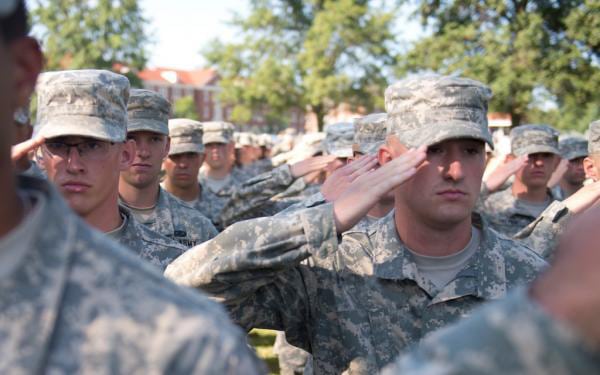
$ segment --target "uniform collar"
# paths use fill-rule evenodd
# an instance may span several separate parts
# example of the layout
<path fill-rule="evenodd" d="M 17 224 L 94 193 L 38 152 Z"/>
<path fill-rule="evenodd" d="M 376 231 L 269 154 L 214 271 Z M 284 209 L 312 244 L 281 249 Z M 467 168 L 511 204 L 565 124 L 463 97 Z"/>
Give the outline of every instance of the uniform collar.
<path fill-rule="evenodd" d="M 481 240 L 479 248 L 470 260 L 467 266 L 447 285 L 441 291 L 437 291 L 432 285 L 425 285 L 419 281 L 417 267 L 399 236 L 396 229 L 394 215 L 394 209 L 381 220 L 377 231 L 373 235 L 373 271 L 375 276 L 382 279 L 395 280 L 411 280 L 415 282 L 432 297 L 432 304 L 468 295 L 472 295 L 484 299 L 495 299 L 503 297 L 506 293 L 506 276 L 504 255 L 497 234 L 491 230 L 489 226 L 481 216 L 475 213 L 473 215 L 473 225 L 481 230 Z"/>

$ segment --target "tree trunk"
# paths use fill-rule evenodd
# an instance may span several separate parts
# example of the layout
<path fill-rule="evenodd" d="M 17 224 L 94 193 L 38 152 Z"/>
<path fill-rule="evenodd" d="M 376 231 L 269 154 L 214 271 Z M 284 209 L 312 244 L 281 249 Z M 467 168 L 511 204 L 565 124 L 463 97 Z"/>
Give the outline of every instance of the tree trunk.
<path fill-rule="evenodd" d="M 317 121 L 318 131 L 321 132 L 323 131 L 324 123 L 325 110 L 323 105 L 316 105 L 312 107 L 312 109 L 315 114 Z"/>

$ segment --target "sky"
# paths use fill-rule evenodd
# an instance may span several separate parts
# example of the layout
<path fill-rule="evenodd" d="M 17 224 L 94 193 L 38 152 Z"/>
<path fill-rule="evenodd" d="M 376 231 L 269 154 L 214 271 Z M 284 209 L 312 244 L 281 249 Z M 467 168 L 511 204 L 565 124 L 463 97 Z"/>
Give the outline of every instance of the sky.
<path fill-rule="evenodd" d="M 149 30 L 154 42 L 150 48 L 150 58 L 148 66 L 153 67 L 157 66 L 184 69 L 191 69 L 201 67 L 206 63 L 199 52 L 211 40 L 218 37 L 226 41 L 235 38 L 235 29 L 225 23 L 231 19 L 232 12 L 236 11 L 244 13 L 247 9 L 247 2 L 243 0 L 143 0 L 140 3 L 146 17 L 150 20 Z"/>
<path fill-rule="evenodd" d="M 225 41 L 235 39 L 235 29 L 226 22 L 232 19 L 232 12 L 248 13 L 248 0 L 141 0 L 140 4 L 146 17 L 150 22 L 149 30 L 154 42 L 150 48 L 149 67 L 164 67 L 180 69 L 191 69 L 204 67 L 205 62 L 199 51 L 212 40 L 217 37 Z M 406 42 L 414 41 L 423 34 L 417 20 L 409 20 L 407 16 L 410 12 L 406 11 L 396 22 L 397 32 L 401 34 L 401 39 Z"/>

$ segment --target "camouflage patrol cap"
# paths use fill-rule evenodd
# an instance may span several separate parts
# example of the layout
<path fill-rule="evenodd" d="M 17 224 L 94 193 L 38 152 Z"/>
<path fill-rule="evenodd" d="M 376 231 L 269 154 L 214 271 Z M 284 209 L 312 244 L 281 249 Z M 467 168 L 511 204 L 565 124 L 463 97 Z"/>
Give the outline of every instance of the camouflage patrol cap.
<path fill-rule="evenodd" d="M 523 125 L 513 128 L 510 133 L 512 155 L 518 156 L 527 155 L 535 153 L 552 153 L 560 156 L 560 152 L 558 148 L 558 132 L 550 126 L 541 124 L 530 124 L 528 125 Z"/>
<path fill-rule="evenodd" d="M 129 98 L 129 82 L 126 77 L 109 71 L 101 70 L 72 70 L 43 73 L 39 78 L 37 89 L 38 100 L 37 111 L 37 135 L 47 138 L 52 138 L 62 136 L 78 136 L 89 137 L 112 142 L 122 142 L 126 140 L 127 124 L 127 102 Z"/>
<path fill-rule="evenodd" d="M 165 135 L 169 135 L 169 117 L 171 109 L 171 105 L 167 99 L 160 94 L 153 91 L 141 89 L 131 89 L 130 96 L 127 107 L 128 119 L 127 132 L 144 131 L 148 131 Z"/>
<path fill-rule="evenodd" d="M 15 123 L 22 126 L 29 125 L 30 123 L 30 111 L 28 106 L 24 106 L 26 107 L 21 107 L 16 110 L 13 117 Z"/>
<path fill-rule="evenodd" d="M 323 144 L 325 150 L 328 154 L 343 158 L 353 157 L 353 152 L 352 148 L 354 136 L 354 124 L 349 122 L 341 122 L 328 125 L 324 129 L 326 135 Z"/>
<path fill-rule="evenodd" d="M 252 134 L 245 132 L 238 132 L 234 133 L 234 138 L 236 146 L 236 148 L 240 148 L 244 146 L 253 146 Z"/>
<path fill-rule="evenodd" d="M 388 134 L 395 134 L 404 146 L 408 147 L 429 146 L 449 139 L 466 138 L 478 139 L 486 142 L 493 148 L 492 136 L 488 128 L 487 115 L 488 101 L 492 96 L 491 90 L 480 82 L 469 79 L 456 77 L 435 75 L 430 75 L 404 79 L 388 87 L 385 92 L 385 106 L 388 117 L 387 126 Z"/>
<path fill-rule="evenodd" d="M 570 160 L 588 156 L 588 143 L 586 139 L 580 136 L 567 136 L 559 140 L 559 150 L 563 159 Z"/>
<path fill-rule="evenodd" d="M 203 134 L 203 123 L 189 119 L 180 118 L 178 119 L 172 119 L 168 121 L 168 128 L 171 140 L 169 154 L 170 155 L 186 153 L 204 153 L 204 146 L 202 142 Z"/>
<path fill-rule="evenodd" d="M 590 123 L 588 131 L 588 150 L 589 154 L 600 154 L 600 119 L 594 121 Z"/>
<path fill-rule="evenodd" d="M 217 122 L 206 122 L 202 123 L 203 127 L 203 144 L 205 145 L 209 143 L 231 143 L 233 140 L 234 127 L 233 124 L 226 122 Z"/>
<path fill-rule="evenodd" d="M 354 122 L 354 138 L 353 151 L 365 154 L 373 154 L 377 152 L 381 144 L 385 141 L 387 130 L 386 124 L 387 118 L 387 113 L 374 113 L 361 118 L 357 118 Z"/>

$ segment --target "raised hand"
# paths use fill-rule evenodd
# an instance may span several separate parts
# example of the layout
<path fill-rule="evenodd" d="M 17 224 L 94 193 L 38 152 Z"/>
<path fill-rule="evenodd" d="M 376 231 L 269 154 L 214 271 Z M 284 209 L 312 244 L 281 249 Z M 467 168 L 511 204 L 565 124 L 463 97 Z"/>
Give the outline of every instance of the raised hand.
<path fill-rule="evenodd" d="M 319 156 L 311 157 L 291 165 L 290 168 L 293 177 L 298 178 L 306 175 L 309 173 L 325 169 L 329 164 L 337 158 L 331 154 L 326 156 Z"/>
<path fill-rule="evenodd" d="M 13 146 L 11 150 L 11 157 L 13 164 L 25 156 L 31 151 L 33 151 L 44 143 L 45 139 L 41 137 L 33 138 L 26 141 Z"/>
<path fill-rule="evenodd" d="M 363 174 L 355 179 L 345 191 L 334 202 L 334 213 L 337 232 L 341 233 L 351 228 L 383 197 L 389 192 L 409 179 L 415 174 L 418 167 L 426 158 L 426 147 L 422 146 L 416 149 L 412 149 L 387 163 L 379 168 Z"/>
<path fill-rule="evenodd" d="M 321 192 L 326 200 L 330 202 L 335 200 L 348 189 L 351 183 L 364 174 L 368 172 L 377 166 L 377 159 L 375 156 L 365 155 L 349 163 L 342 167 L 337 169 L 326 179 L 321 188 Z"/>
<path fill-rule="evenodd" d="M 490 193 L 495 191 L 499 189 L 508 179 L 527 164 L 528 159 L 528 155 L 523 155 L 509 161 L 506 159 L 489 175 L 485 182 L 487 188 Z"/>

